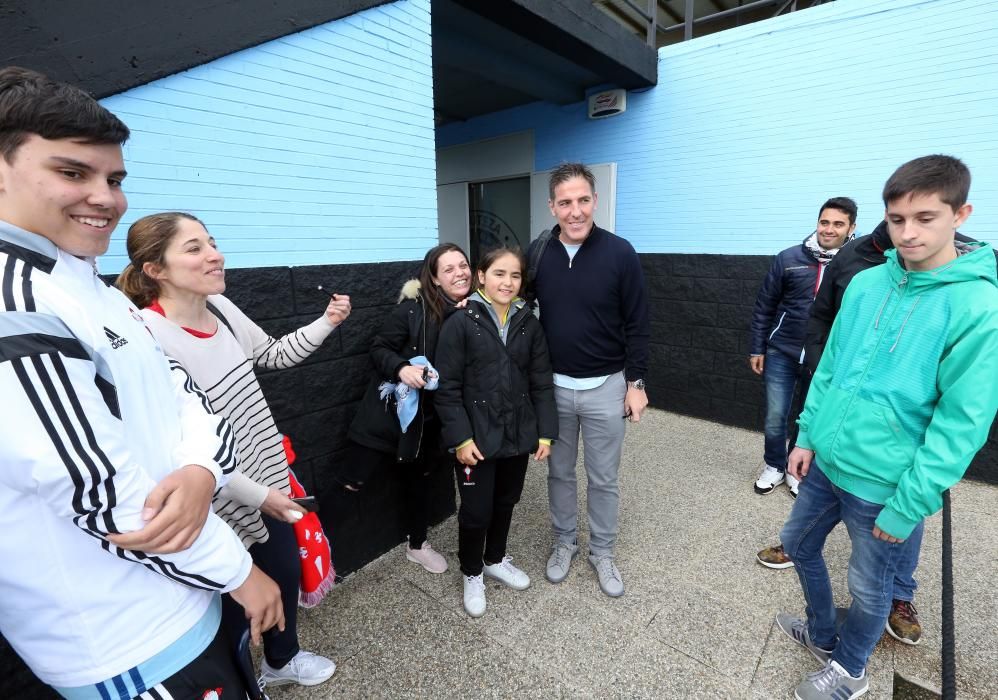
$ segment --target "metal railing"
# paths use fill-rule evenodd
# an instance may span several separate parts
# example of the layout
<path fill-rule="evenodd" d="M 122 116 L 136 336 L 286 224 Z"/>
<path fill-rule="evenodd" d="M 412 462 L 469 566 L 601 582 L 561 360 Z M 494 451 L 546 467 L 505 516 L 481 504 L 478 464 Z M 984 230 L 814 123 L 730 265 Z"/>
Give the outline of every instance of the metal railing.
<path fill-rule="evenodd" d="M 644 26 L 647 44 L 655 48 L 658 44 L 658 35 L 683 31 L 683 40 L 693 39 L 694 27 L 724 18 L 738 17 L 746 13 L 752 13 L 768 7 L 777 7 L 772 17 L 829 2 L 834 0 L 753 0 L 749 2 L 737 1 L 739 5 L 696 17 L 694 9 L 694 0 L 684 0 L 682 16 L 667 5 L 663 6 L 659 0 L 647 0 L 644 9 L 634 0 L 617 0 L 613 2 L 606 0 L 594 0 L 596 4 L 601 5 L 614 17 L 626 25 L 619 12 L 618 3 L 626 7 L 639 17 Z M 664 25 L 659 22 L 659 15 L 664 12 L 677 21 L 670 25 Z M 725 7 L 719 1 L 713 4 L 719 8 Z"/>

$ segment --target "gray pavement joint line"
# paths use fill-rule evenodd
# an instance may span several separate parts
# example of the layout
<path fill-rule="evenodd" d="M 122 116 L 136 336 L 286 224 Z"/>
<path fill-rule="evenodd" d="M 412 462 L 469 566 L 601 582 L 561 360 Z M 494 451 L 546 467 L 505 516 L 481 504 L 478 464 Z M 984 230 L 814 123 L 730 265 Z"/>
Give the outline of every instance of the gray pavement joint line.
<path fill-rule="evenodd" d="M 555 680 L 560 681 L 571 689 L 576 694 L 583 693 L 587 688 L 581 688 L 573 683 L 573 679 L 568 669 L 563 668 L 557 665 L 535 662 L 535 659 L 539 659 L 538 655 L 521 653 L 521 646 L 514 640 L 501 635 L 495 636 L 486 630 L 481 632 L 483 636 L 503 647 L 509 652 L 534 670 L 545 676 L 550 676 L 553 672 Z M 469 624 L 472 619 L 468 618 Z M 579 695 L 572 695 L 571 698 Z"/>
<path fill-rule="evenodd" d="M 687 652 L 653 635 L 652 634 L 651 639 L 656 642 L 686 657 L 701 666 L 720 675 L 725 678 L 737 680 L 735 676 L 730 675 L 722 669 L 716 667 L 706 661 Z"/>
<path fill-rule="evenodd" d="M 434 601 L 440 603 L 436 592 L 427 589 L 423 587 L 417 582 L 402 575 L 397 575 L 398 580 L 404 581 Z"/>
<path fill-rule="evenodd" d="M 750 688 L 754 686 L 759 668 L 764 657 L 769 644 L 772 639 L 776 626 L 775 622 L 770 625 L 769 631 L 757 658 L 755 666 L 753 669 L 749 685 Z"/>

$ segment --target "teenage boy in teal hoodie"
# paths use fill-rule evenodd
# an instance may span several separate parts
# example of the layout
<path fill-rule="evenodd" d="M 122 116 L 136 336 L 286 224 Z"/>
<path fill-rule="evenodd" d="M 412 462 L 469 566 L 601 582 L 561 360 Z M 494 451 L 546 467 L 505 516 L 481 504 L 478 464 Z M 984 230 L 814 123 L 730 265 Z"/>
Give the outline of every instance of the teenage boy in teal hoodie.
<path fill-rule="evenodd" d="M 777 614 L 777 626 L 824 664 L 823 670 L 808 675 L 795 691 L 797 700 L 850 700 L 869 690 L 865 667 L 890 612 L 892 583 L 905 540 L 922 520 L 940 510 L 944 491 L 959 481 L 986 438 L 998 408 L 998 284 L 995 255 L 989 243 L 955 243 L 954 234 L 971 213 L 969 169 L 955 157 L 933 155 L 907 162 L 888 179 L 883 192 L 888 228 L 895 247 L 884 265 L 859 273 L 848 287 L 800 416 L 797 446 L 788 458 L 788 471 L 804 481 L 780 537 L 801 581 L 807 605 L 805 620 L 786 613 Z M 848 580 L 852 603 L 839 630 L 827 569 L 822 554 L 826 537 L 840 520 L 846 524 L 852 544 Z"/>

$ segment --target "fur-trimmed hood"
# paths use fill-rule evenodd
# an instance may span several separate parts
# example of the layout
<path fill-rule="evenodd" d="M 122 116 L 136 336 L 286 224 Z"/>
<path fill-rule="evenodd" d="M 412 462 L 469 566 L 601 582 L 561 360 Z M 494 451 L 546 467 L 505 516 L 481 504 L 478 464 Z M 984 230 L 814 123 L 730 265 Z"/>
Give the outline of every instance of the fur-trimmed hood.
<path fill-rule="evenodd" d="M 416 299 L 420 297 L 421 284 L 418 279 L 410 279 L 403 285 L 397 303 L 400 303 L 407 299 Z"/>

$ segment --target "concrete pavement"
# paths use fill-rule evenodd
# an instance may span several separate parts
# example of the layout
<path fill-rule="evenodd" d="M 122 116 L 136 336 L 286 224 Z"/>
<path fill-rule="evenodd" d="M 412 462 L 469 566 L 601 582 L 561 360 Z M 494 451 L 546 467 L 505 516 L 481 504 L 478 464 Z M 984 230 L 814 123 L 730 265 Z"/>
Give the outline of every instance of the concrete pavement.
<path fill-rule="evenodd" d="M 774 542 L 793 501 L 784 486 L 765 498 L 755 495 L 750 486 L 761 466 L 762 434 L 654 410 L 639 424 L 630 425 L 621 475 L 620 535 L 616 557 L 627 588 L 625 596 L 612 600 L 601 593 L 594 573 L 581 551 L 566 582 L 552 586 L 543 576 L 550 543 L 545 466 L 532 463 L 514 520 L 508 552 L 532 578 L 531 588 L 517 593 L 487 579 L 488 610 L 477 621 L 463 613 L 454 516 L 431 531 L 430 542 L 447 557 L 452 568 L 444 575 L 432 575 L 405 561 L 402 545 L 347 578 L 316 610 L 303 611 L 299 625 L 302 647 L 334 658 L 339 666 L 332 680 L 315 688 L 286 686 L 267 690 L 273 700 L 308 698 L 589 698 L 792 698 L 795 685 L 818 664 L 772 624 L 777 610 L 803 611 L 803 600 L 793 570 L 771 571 L 755 563 L 755 551 Z M 998 592 L 994 580 L 998 570 L 998 487 L 964 481 L 953 492 L 959 698 L 981 700 L 998 696 Z M 924 628 L 923 644 L 914 648 L 884 636 L 870 662 L 871 700 L 891 698 L 895 673 L 939 687 L 941 516 L 926 523 L 916 602 Z M 826 551 L 838 605 L 847 605 L 846 566 L 850 546 L 843 527 L 835 529 Z M 580 524 L 580 542 L 586 542 L 584 506 Z M 584 470 L 580 469 L 580 496 L 584 496 Z"/>

